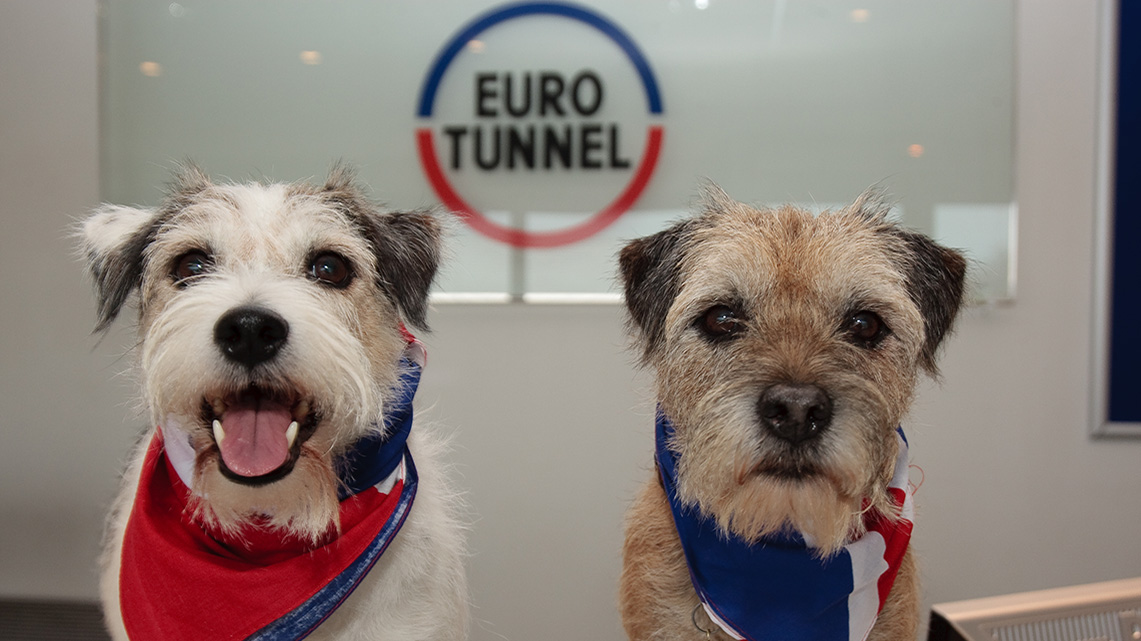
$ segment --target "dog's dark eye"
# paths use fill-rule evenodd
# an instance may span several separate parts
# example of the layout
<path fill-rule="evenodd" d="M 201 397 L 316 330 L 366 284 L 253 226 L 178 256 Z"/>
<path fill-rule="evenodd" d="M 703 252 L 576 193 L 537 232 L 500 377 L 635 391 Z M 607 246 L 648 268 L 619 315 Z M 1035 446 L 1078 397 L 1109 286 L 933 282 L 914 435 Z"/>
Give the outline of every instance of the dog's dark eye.
<path fill-rule="evenodd" d="M 200 250 L 192 250 L 181 255 L 175 262 L 171 272 L 172 277 L 176 285 L 183 286 L 187 285 L 191 279 L 204 275 L 213 268 L 213 260 L 208 254 Z"/>
<path fill-rule="evenodd" d="M 715 305 L 706 311 L 699 320 L 698 325 L 707 335 L 713 338 L 723 338 L 731 336 L 743 330 L 744 326 L 737 310 L 726 305 Z"/>
<path fill-rule="evenodd" d="M 335 253 L 327 252 L 316 255 L 310 263 L 308 275 L 316 281 L 338 288 L 348 287 L 353 278 L 353 273 L 346 258 Z"/>
<path fill-rule="evenodd" d="M 845 330 L 848 340 L 854 344 L 869 349 L 878 346 L 886 336 L 890 334 L 890 330 L 881 317 L 871 311 L 861 310 L 850 315 L 846 321 Z"/>

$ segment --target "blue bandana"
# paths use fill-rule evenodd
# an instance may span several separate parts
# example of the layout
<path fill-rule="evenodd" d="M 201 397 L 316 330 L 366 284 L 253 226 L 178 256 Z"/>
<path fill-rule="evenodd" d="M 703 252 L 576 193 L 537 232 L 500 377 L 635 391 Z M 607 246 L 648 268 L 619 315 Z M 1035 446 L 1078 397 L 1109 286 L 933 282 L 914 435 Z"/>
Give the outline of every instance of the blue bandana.
<path fill-rule="evenodd" d="M 406 443 L 413 423 L 413 399 L 419 384 L 422 368 L 419 364 L 406 357 L 402 361 L 402 375 L 397 388 L 398 396 L 385 412 L 383 433 L 361 439 L 341 460 L 341 478 L 344 485 L 339 496 L 341 500 L 374 486 L 390 476 L 407 453 Z"/>
<path fill-rule="evenodd" d="M 711 619 L 733 638 L 754 641 L 863 641 L 871 629 L 891 587 L 909 542 L 913 513 L 908 485 L 908 459 L 906 441 L 899 429 L 900 453 L 889 491 L 901 509 L 901 518 L 893 521 L 871 510 L 865 518 L 868 532 L 828 558 L 819 558 L 800 535 L 792 532 L 766 536 L 753 545 L 721 530 L 713 519 L 701 513 L 696 506 L 683 506 L 677 496 L 677 454 L 670 448 L 674 427 L 659 409 L 656 425 L 656 460 L 688 566 L 692 584 Z"/>

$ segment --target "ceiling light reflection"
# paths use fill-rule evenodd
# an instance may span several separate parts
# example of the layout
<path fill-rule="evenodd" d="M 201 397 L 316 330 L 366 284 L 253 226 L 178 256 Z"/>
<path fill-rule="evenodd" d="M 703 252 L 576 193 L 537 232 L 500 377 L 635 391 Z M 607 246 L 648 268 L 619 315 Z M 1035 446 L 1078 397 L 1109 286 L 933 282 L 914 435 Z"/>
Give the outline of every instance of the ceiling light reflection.
<path fill-rule="evenodd" d="M 139 69 L 142 74 L 149 77 L 159 77 L 162 73 L 162 67 L 158 62 L 150 61 L 145 61 L 139 64 Z"/>

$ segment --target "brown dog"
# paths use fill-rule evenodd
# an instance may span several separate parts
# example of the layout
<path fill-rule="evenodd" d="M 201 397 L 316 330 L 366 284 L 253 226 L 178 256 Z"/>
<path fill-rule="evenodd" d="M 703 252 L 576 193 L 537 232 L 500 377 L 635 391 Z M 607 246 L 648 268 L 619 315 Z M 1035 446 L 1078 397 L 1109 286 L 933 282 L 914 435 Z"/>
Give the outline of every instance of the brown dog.
<path fill-rule="evenodd" d="M 789 206 L 767 211 L 735 202 L 711 185 L 699 215 L 626 246 L 619 257 L 628 310 L 643 360 L 657 373 L 659 474 L 647 482 L 628 514 L 619 610 L 631 640 L 717 639 L 914 639 L 918 616 L 918 577 L 908 546 L 912 506 L 906 491 L 906 446 L 897 428 L 908 409 L 921 369 L 935 375 L 935 353 L 961 307 L 966 263 L 962 255 L 887 221 L 888 206 L 871 191 L 846 208 L 818 215 Z M 836 572 L 847 573 L 851 595 L 825 593 Z M 802 556 L 769 562 L 760 557 L 800 546 Z"/>

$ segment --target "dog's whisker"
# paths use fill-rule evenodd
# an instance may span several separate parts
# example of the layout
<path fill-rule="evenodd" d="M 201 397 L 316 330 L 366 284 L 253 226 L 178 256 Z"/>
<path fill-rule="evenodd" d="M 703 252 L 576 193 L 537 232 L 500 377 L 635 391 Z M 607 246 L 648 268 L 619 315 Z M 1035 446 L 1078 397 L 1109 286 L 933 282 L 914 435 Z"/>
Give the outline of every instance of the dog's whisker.
<path fill-rule="evenodd" d="M 745 484 L 756 468 L 756 461 L 755 454 L 751 451 L 738 450 L 734 452 L 734 464 L 736 483 L 739 486 Z"/>

